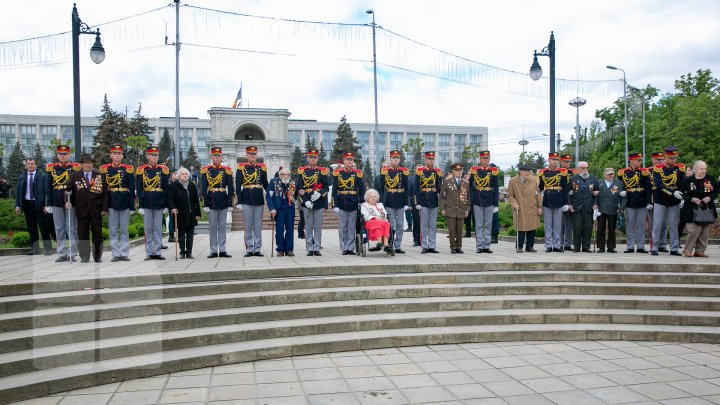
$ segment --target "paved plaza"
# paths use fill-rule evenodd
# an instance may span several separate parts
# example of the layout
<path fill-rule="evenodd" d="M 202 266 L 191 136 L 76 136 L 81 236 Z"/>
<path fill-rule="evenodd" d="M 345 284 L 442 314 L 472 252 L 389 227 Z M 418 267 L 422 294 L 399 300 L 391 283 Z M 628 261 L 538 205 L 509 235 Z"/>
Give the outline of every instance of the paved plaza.
<path fill-rule="evenodd" d="M 348 405 L 385 404 L 569 404 L 576 405 L 609 404 L 720 404 L 720 344 L 623 341 L 563 341 L 496 342 L 413 346 L 317 354 L 216 366 L 96 386 L 18 402 L 25 405 L 196 404 L 283 404 L 325 404 Z M 54 263 L 54 257 L 0 256 L 0 287 L 10 291 L 14 285 L 32 283 L 42 290 L 52 283 L 64 284 L 95 279 L 123 280 L 126 284 L 138 279 L 147 286 L 163 282 L 165 277 L 196 273 L 202 275 L 249 271 L 267 272 L 268 277 L 288 277 L 307 268 L 312 275 L 323 275 L 317 269 L 345 268 L 362 272 L 361 265 L 390 266 L 431 264 L 456 266 L 472 263 L 498 264 L 498 268 L 518 263 L 540 263 L 550 269 L 555 262 L 593 265 L 597 269 L 654 263 L 667 272 L 675 264 L 691 265 L 711 273 L 720 262 L 720 248 L 710 245 L 708 259 L 641 254 L 543 253 L 541 239 L 537 245 L 538 253 L 516 253 L 512 242 L 505 241 L 492 245 L 493 254 L 475 254 L 474 239 L 464 238 L 465 255 L 450 254 L 447 237 L 438 235 L 438 254 L 420 254 L 420 249 L 411 246 L 411 233 L 405 233 L 405 253 L 391 257 L 382 252 L 370 252 L 367 257 L 340 255 L 336 230 L 325 230 L 321 257 L 304 256 L 304 240 L 295 239 L 296 257 L 270 257 L 270 230 L 264 233 L 263 257 L 244 258 L 243 232 L 232 232 L 227 240 L 230 259 L 208 259 L 208 235 L 197 235 L 193 260 L 174 260 L 174 244 L 164 251 L 165 261 L 142 261 L 145 255 L 142 245 L 131 249 L 131 262 L 111 263 L 108 251 L 100 264 Z"/>
<path fill-rule="evenodd" d="M 583 342 L 507 342 L 408 347 L 334 353 L 261 361 L 201 369 L 87 388 L 17 403 L 25 405 L 90 405 L 197 404 L 256 405 L 335 404 L 339 405 L 404 404 L 462 404 L 525 405 L 556 404 L 579 405 L 610 404 L 675 404 L 679 405 L 720 404 L 720 345 L 648 342 L 587 341 Z"/>

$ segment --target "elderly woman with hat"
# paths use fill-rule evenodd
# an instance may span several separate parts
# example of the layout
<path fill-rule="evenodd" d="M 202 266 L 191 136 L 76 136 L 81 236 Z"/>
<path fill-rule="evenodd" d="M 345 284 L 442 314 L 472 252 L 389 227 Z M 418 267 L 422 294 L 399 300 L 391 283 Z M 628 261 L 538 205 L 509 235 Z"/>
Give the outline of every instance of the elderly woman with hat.
<path fill-rule="evenodd" d="M 522 164 L 518 166 L 519 174 L 510 180 L 508 186 L 508 195 L 507 199 L 513 209 L 513 219 L 517 234 L 516 249 L 517 253 L 522 253 L 524 248 L 524 252 L 537 252 L 534 248 L 534 242 L 536 230 L 540 224 L 539 218 L 543 211 L 542 198 L 538 188 L 538 183 L 537 179 L 533 177 L 531 169 L 528 165 Z"/>

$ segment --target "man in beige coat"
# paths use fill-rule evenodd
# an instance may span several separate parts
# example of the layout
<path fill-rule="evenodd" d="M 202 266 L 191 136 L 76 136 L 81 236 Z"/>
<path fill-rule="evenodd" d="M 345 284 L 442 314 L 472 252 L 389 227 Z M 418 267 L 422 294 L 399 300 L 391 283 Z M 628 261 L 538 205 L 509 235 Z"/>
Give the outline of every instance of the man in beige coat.
<path fill-rule="evenodd" d="M 534 248 L 534 243 L 535 233 L 540 224 L 539 217 L 542 213 L 542 197 L 538 189 L 537 179 L 533 177 L 529 166 L 521 164 L 519 167 L 519 175 L 512 178 L 509 182 L 507 199 L 513 209 L 513 217 L 517 235 L 516 249 L 517 253 L 522 253 L 524 245 L 526 252 L 537 252 Z"/>
<path fill-rule="evenodd" d="M 462 243 L 464 219 L 469 215 L 470 206 L 468 190 L 469 188 L 469 182 L 463 178 L 463 165 L 459 163 L 454 163 L 451 167 L 452 173 L 444 179 L 442 187 L 439 196 L 439 207 L 442 215 L 446 217 L 448 226 L 451 254 L 463 254 Z"/>

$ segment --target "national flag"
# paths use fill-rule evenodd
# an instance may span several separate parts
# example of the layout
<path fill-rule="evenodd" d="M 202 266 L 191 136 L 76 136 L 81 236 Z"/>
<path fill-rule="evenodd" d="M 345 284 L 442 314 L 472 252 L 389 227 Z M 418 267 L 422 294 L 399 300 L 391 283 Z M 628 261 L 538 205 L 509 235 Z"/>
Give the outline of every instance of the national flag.
<path fill-rule="evenodd" d="M 236 97 L 236 98 L 232 105 L 232 108 L 241 108 L 242 106 L 242 83 Z"/>

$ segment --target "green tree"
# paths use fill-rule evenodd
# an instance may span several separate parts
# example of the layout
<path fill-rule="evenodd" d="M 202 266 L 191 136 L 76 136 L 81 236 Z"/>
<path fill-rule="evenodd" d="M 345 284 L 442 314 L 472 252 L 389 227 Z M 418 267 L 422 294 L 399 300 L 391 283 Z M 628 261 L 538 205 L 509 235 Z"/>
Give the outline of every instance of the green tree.
<path fill-rule="evenodd" d="M 105 94 L 99 118 L 100 122 L 96 130 L 97 131 L 94 137 L 94 143 L 95 147 L 93 148 L 92 155 L 97 165 L 107 164 L 111 161 L 109 154 L 110 147 L 114 144 L 120 144 L 124 143 L 124 139 L 128 130 L 128 126 L 126 118 L 123 114 L 113 110 L 108 101 L 107 94 Z"/>
<path fill-rule="evenodd" d="M 369 189 L 373 187 L 374 173 L 374 172 L 368 158 L 365 162 L 362 168 L 363 176 L 366 185 L 366 189 Z M 361 202 L 362 200 L 362 195 L 361 197 Z"/>
<path fill-rule="evenodd" d="M 465 145 L 461 154 L 460 158 L 460 162 L 468 169 L 472 164 L 479 153 L 479 145 Z"/>
<path fill-rule="evenodd" d="M 24 170 L 24 161 L 26 157 L 21 147 L 19 139 L 17 140 L 15 146 L 12 151 L 10 155 L 8 160 L 7 173 L 8 178 L 11 184 L 18 179 Z"/>
<path fill-rule="evenodd" d="M 319 150 L 319 154 L 318 165 L 324 167 L 329 167 L 331 163 L 332 162 L 328 160 L 327 156 L 327 152 L 324 148 L 324 146 L 321 142 Z"/>
<path fill-rule="evenodd" d="M 200 166 L 199 158 L 195 146 L 191 144 L 186 157 L 181 161 L 183 166 L 187 168 L 192 166 L 199 168 Z"/>
<path fill-rule="evenodd" d="M 295 148 L 293 151 L 291 159 L 290 168 L 291 174 L 293 178 L 296 176 L 298 168 L 305 165 L 306 159 L 306 155 L 302 151 L 299 146 L 295 146 Z"/>
<path fill-rule="evenodd" d="M 415 166 L 422 163 L 422 151 L 425 145 L 421 138 L 415 137 L 410 139 L 402 146 L 402 150 L 408 158 L 408 164 L 412 166 L 410 168 L 413 172 Z"/>
<path fill-rule="evenodd" d="M 171 161 L 174 153 L 174 141 L 170 136 L 168 128 L 164 128 L 163 133 L 160 140 L 158 145 L 159 151 L 159 162 L 166 162 Z M 173 166 L 175 162 L 171 162 Z"/>
<path fill-rule="evenodd" d="M 44 157 L 43 153 L 43 149 L 40 143 L 36 141 L 36 145 L 35 147 L 33 156 L 36 163 L 37 167 L 41 169 L 45 167 L 47 163 Z"/>
<path fill-rule="evenodd" d="M 5 146 L 4 144 L 0 144 L 0 178 L 6 178 L 7 173 L 6 172 L 5 163 L 4 165 Z"/>
<path fill-rule="evenodd" d="M 143 135 L 138 136 L 129 136 L 125 138 L 125 142 L 127 146 L 126 158 L 130 164 L 136 167 L 142 164 L 146 163 L 144 151 L 145 151 L 149 143 L 147 136 Z"/>
<path fill-rule="evenodd" d="M 50 140 L 50 144 L 48 147 L 52 154 L 53 155 L 52 162 L 57 162 L 56 150 L 59 145 L 65 145 L 70 147 L 71 155 L 72 157 L 75 150 L 71 139 L 66 140 L 54 138 Z"/>
<path fill-rule="evenodd" d="M 343 154 L 347 152 L 351 152 L 354 153 L 356 166 L 359 167 L 362 165 L 362 156 L 359 151 L 360 149 L 358 141 L 353 134 L 352 129 L 345 116 L 343 116 L 339 125 L 336 131 L 336 137 L 333 146 L 333 151 L 331 157 L 331 162 L 341 162 Z"/>

